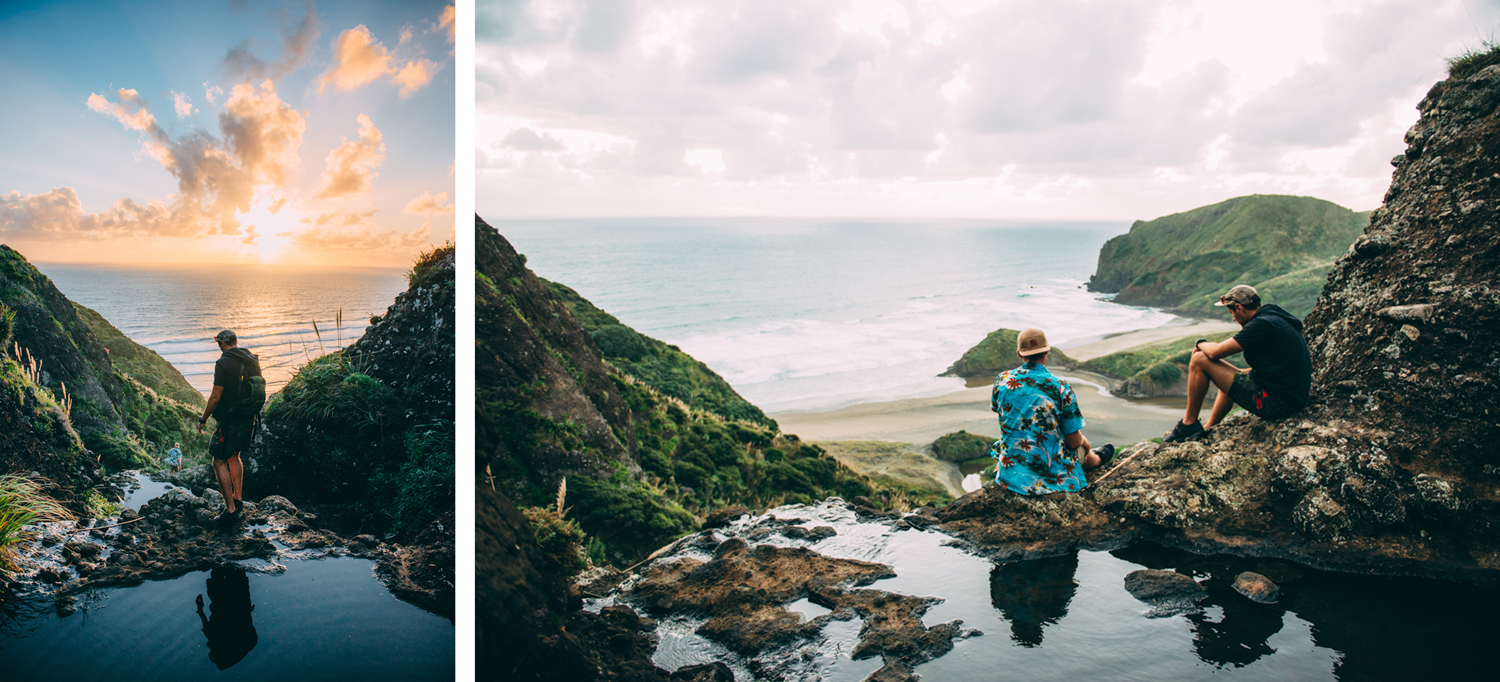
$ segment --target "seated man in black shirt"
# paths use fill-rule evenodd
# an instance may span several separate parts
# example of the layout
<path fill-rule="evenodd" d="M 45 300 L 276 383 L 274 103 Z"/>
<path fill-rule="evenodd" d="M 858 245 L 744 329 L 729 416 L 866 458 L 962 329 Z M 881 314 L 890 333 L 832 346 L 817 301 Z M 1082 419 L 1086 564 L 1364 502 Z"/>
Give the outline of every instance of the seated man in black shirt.
<path fill-rule="evenodd" d="M 1300 411 L 1309 401 L 1311 374 L 1310 356 L 1302 331 L 1302 322 L 1275 304 L 1262 305 L 1257 291 L 1249 285 L 1237 285 L 1221 298 L 1217 305 L 1226 307 L 1243 330 L 1230 339 L 1217 344 L 1201 339 L 1196 345 L 1189 366 L 1187 407 L 1184 418 L 1164 437 L 1164 442 L 1179 442 L 1199 434 L 1219 423 L 1235 403 L 1263 419 L 1281 419 Z M 1220 389 L 1207 424 L 1200 424 L 1198 418 L 1210 381 Z M 1241 370 L 1221 359 L 1243 351 L 1249 370 Z"/>

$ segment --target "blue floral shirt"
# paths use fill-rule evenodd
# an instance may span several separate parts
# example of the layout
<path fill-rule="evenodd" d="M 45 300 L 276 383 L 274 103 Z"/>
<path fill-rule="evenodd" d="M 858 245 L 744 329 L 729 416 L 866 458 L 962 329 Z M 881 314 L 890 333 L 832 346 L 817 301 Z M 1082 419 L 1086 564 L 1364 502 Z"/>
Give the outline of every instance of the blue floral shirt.
<path fill-rule="evenodd" d="M 1019 367 L 999 374 L 992 392 L 992 410 L 998 413 L 1002 437 L 991 449 L 991 456 L 998 460 L 995 482 L 1021 495 L 1039 495 L 1062 491 L 1080 491 L 1087 485 L 1082 464 L 1074 454 L 1064 452 L 1063 436 L 1080 430 L 1085 425 L 1074 392 L 1066 382 L 1054 377 L 1044 365 L 1028 361 Z"/>

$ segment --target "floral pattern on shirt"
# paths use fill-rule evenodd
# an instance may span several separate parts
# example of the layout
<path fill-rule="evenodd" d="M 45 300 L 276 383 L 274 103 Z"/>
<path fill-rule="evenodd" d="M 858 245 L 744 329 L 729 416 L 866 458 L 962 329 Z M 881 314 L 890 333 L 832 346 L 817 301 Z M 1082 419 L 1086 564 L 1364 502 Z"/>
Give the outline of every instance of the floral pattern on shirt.
<path fill-rule="evenodd" d="M 1085 425 L 1075 395 L 1069 385 L 1051 374 L 1044 365 L 1029 361 L 1017 368 L 1000 373 L 992 391 L 991 407 L 999 416 L 1002 439 L 995 442 L 989 454 L 998 460 L 995 482 L 1019 494 L 1040 495 L 1054 492 L 1082 490 L 1087 484 L 1082 464 L 1074 454 L 1065 452 L 1063 436 L 1079 430 Z"/>

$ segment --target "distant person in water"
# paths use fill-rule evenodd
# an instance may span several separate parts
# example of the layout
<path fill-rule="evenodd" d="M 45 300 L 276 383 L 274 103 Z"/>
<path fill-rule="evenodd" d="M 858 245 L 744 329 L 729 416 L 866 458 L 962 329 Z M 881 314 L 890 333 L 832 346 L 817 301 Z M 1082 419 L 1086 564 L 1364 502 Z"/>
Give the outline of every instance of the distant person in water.
<path fill-rule="evenodd" d="M 1080 491 L 1088 485 L 1084 471 L 1107 463 L 1115 451 L 1112 444 L 1091 452 L 1091 444 L 1081 431 L 1084 423 L 1075 394 L 1067 383 L 1052 375 L 1046 366 L 1050 349 L 1043 331 L 1031 327 L 1019 333 L 1017 352 L 1023 362 L 1019 367 L 999 373 L 992 392 L 992 410 L 998 413 L 1002 437 L 991 450 L 991 456 L 998 460 L 995 482 L 1018 494 L 1037 495 L 1067 491 Z"/>
<path fill-rule="evenodd" d="M 181 460 L 181 443 L 174 443 L 173 447 L 168 450 L 166 458 L 166 463 L 171 467 L 171 471 L 175 473 L 180 470 Z"/>
<path fill-rule="evenodd" d="M 1249 285 L 1237 285 L 1222 297 L 1216 305 L 1226 307 L 1243 330 L 1221 344 L 1199 339 L 1189 364 L 1187 405 L 1184 418 L 1165 436 L 1164 442 L 1179 442 L 1198 435 L 1218 424 L 1236 403 L 1261 419 L 1273 420 L 1287 417 L 1301 410 L 1310 400 L 1311 370 L 1310 355 L 1302 332 L 1303 322 L 1275 304 L 1262 304 L 1258 292 Z M 1220 390 L 1206 424 L 1199 423 L 1198 419 L 1210 382 Z M 1250 369 L 1241 370 L 1222 359 L 1242 352 Z"/>
<path fill-rule="evenodd" d="M 247 391 L 248 377 L 261 377 L 261 369 L 256 356 L 237 346 L 237 335 L 232 330 L 223 330 L 214 337 L 223 355 L 215 363 L 213 389 L 199 424 L 199 432 L 203 434 L 207 418 L 214 416 L 218 425 L 210 440 L 209 454 L 227 507 L 218 520 L 228 522 L 237 519 L 241 511 L 243 476 L 241 454 L 250 444 L 259 407 L 253 412 L 239 409 Z"/>

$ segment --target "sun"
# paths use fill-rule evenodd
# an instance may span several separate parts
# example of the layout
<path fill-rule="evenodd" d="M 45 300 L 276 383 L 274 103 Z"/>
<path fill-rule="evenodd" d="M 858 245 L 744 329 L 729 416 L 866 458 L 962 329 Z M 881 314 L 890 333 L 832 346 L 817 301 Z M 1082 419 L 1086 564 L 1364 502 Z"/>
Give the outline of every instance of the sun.
<path fill-rule="evenodd" d="M 282 263 L 288 249 L 292 244 L 292 236 L 298 228 L 302 215 L 300 211 L 288 205 L 286 200 L 270 197 L 258 198 L 250 211 L 238 214 L 242 232 L 238 240 L 242 254 L 249 260 L 255 260 L 264 264 Z"/>

